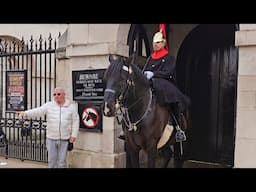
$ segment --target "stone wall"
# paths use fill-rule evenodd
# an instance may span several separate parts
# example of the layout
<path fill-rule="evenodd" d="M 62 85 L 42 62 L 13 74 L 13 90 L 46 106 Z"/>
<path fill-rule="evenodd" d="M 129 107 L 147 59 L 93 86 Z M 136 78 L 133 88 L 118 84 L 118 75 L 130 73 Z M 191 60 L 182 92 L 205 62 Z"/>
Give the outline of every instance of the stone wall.
<path fill-rule="evenodd" d="M 57 50 L 58 64 L 57 84 L 67 89 L 67 95 L 72 98 L 72 71 L 91 69 L 106 69 L 109 64 L 108 58 L 109 54 L 116 54 L 124 56 L 128 56 L 128 47 L 126 44 L 128 35 L 129 25 L 123 24 L 124 25 L 114 24 L 70 24 L 64 35 L 60 38 L 61 42 L 60 43 L 61 47 Z M 103 116 L 103 132 L 96 132 L 80 131 L 74 149 L 69 156 L 68 161 L 69 167 L 74 168 L 108 168 L 125 167 L 126 163 L 123 142 L 117 138 L 121 128 L 115 124 L 114 118 L 108 118 Z"/>
<path fill-rule="evenodd" d="M 256 127 L 255 123 L 256 113 L 256 53 L 256 24 L 240 24 L 240 31 L 236 31 L 236 45 L 239 49 L 239 56 L 238 79 L 237 102 L 236 132 L 235 147 L 235 155 L 234 168 L 256 168 L 256 153 L 255 149 L 256 143 Z"/>

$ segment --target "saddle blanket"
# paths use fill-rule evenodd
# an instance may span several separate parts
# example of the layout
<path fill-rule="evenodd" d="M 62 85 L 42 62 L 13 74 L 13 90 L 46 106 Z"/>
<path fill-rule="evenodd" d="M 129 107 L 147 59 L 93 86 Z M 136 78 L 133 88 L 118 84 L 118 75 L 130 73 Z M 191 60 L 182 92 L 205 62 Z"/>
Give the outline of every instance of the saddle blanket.
<path fill-rule="evenodd" d="M 174 127 L 171 125 L 167 124 L 164 131 L 163 132 L 163 133 L 157 145 L 157 149 L 161 148 L 162 147 L 166 144 L 170 137 L 173 131 Z"/>

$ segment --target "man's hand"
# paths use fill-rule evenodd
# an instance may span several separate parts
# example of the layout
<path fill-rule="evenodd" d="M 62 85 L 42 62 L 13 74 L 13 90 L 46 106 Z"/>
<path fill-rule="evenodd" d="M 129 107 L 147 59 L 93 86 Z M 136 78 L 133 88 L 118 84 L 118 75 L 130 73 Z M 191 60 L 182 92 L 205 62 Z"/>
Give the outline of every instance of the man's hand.
<path fill-rule="evenodd" d="M 148 80 L 152 78 L 154 75 L 154 73 L 150 71 L 145 71 L 144 74 Z"/>
<path fill-rule="evenodd" d="M 27 118 L 27 116 L 24 111 L 19 111 L 15 113 L 17 114 L 19 119 L 26 118 Z"/>
<path fill-rule="evenodd" d="M 76 138 L 71 136 L 69 139 L 70 143 L 74 143 Z"/>

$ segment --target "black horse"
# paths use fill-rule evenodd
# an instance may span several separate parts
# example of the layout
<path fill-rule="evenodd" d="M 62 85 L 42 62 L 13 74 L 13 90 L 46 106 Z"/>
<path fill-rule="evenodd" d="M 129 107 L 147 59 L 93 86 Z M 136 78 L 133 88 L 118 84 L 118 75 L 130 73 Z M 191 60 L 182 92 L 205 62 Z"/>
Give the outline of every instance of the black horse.
<path fill-rule="evenodd" d="M 143 149 L 147 157 L 147 167 L 158 167 L 156 162 L 157 157 L 161 157 L 161 164 L 159 167 L 167 167 L 168 164 L 173 153 L 174 153 L 174 167 L 182 167 L 185 157 L 187 140 L 182 142 L 175 142 L 175 135 L 178 130 L 174 129 L 166 144 L 165 144 L 158 149 L 157 145 L 163 133 L 168 122 L 169 116 L 168 108 L 165 106 L 161 106 L 157 103 L 149 82 L 138 67 L 136 65 L 129 63 L 129 59 L 115 55 L 110 55 L 109 58 L 110 64 L 105 73 L 104 78 L 106 82 L 106 88 L 104 93 L 103 114 L 108 117 L 112 117 L 115 116 L 122 124 L 125 135 L 126 159 L 126 167 L 140 167 L 139 152 Z M 182 127 L 187 130 L 189 126 L 188 115 L 189 115 L 186 111 L 183 115 Z M 172 144 L 174 150 L 170 149 Z"/>

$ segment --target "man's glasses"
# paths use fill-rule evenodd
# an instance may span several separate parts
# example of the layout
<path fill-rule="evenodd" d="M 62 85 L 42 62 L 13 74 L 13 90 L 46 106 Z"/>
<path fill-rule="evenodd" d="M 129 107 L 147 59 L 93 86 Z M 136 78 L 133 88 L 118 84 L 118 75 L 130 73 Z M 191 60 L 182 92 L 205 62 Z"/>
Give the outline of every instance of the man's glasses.
<path fill-rule="evenodd" d="M 62 94 L 60 93 L 54 93 L 53 96 L 57 96 L 55 95 L 59 96 Z"/>

